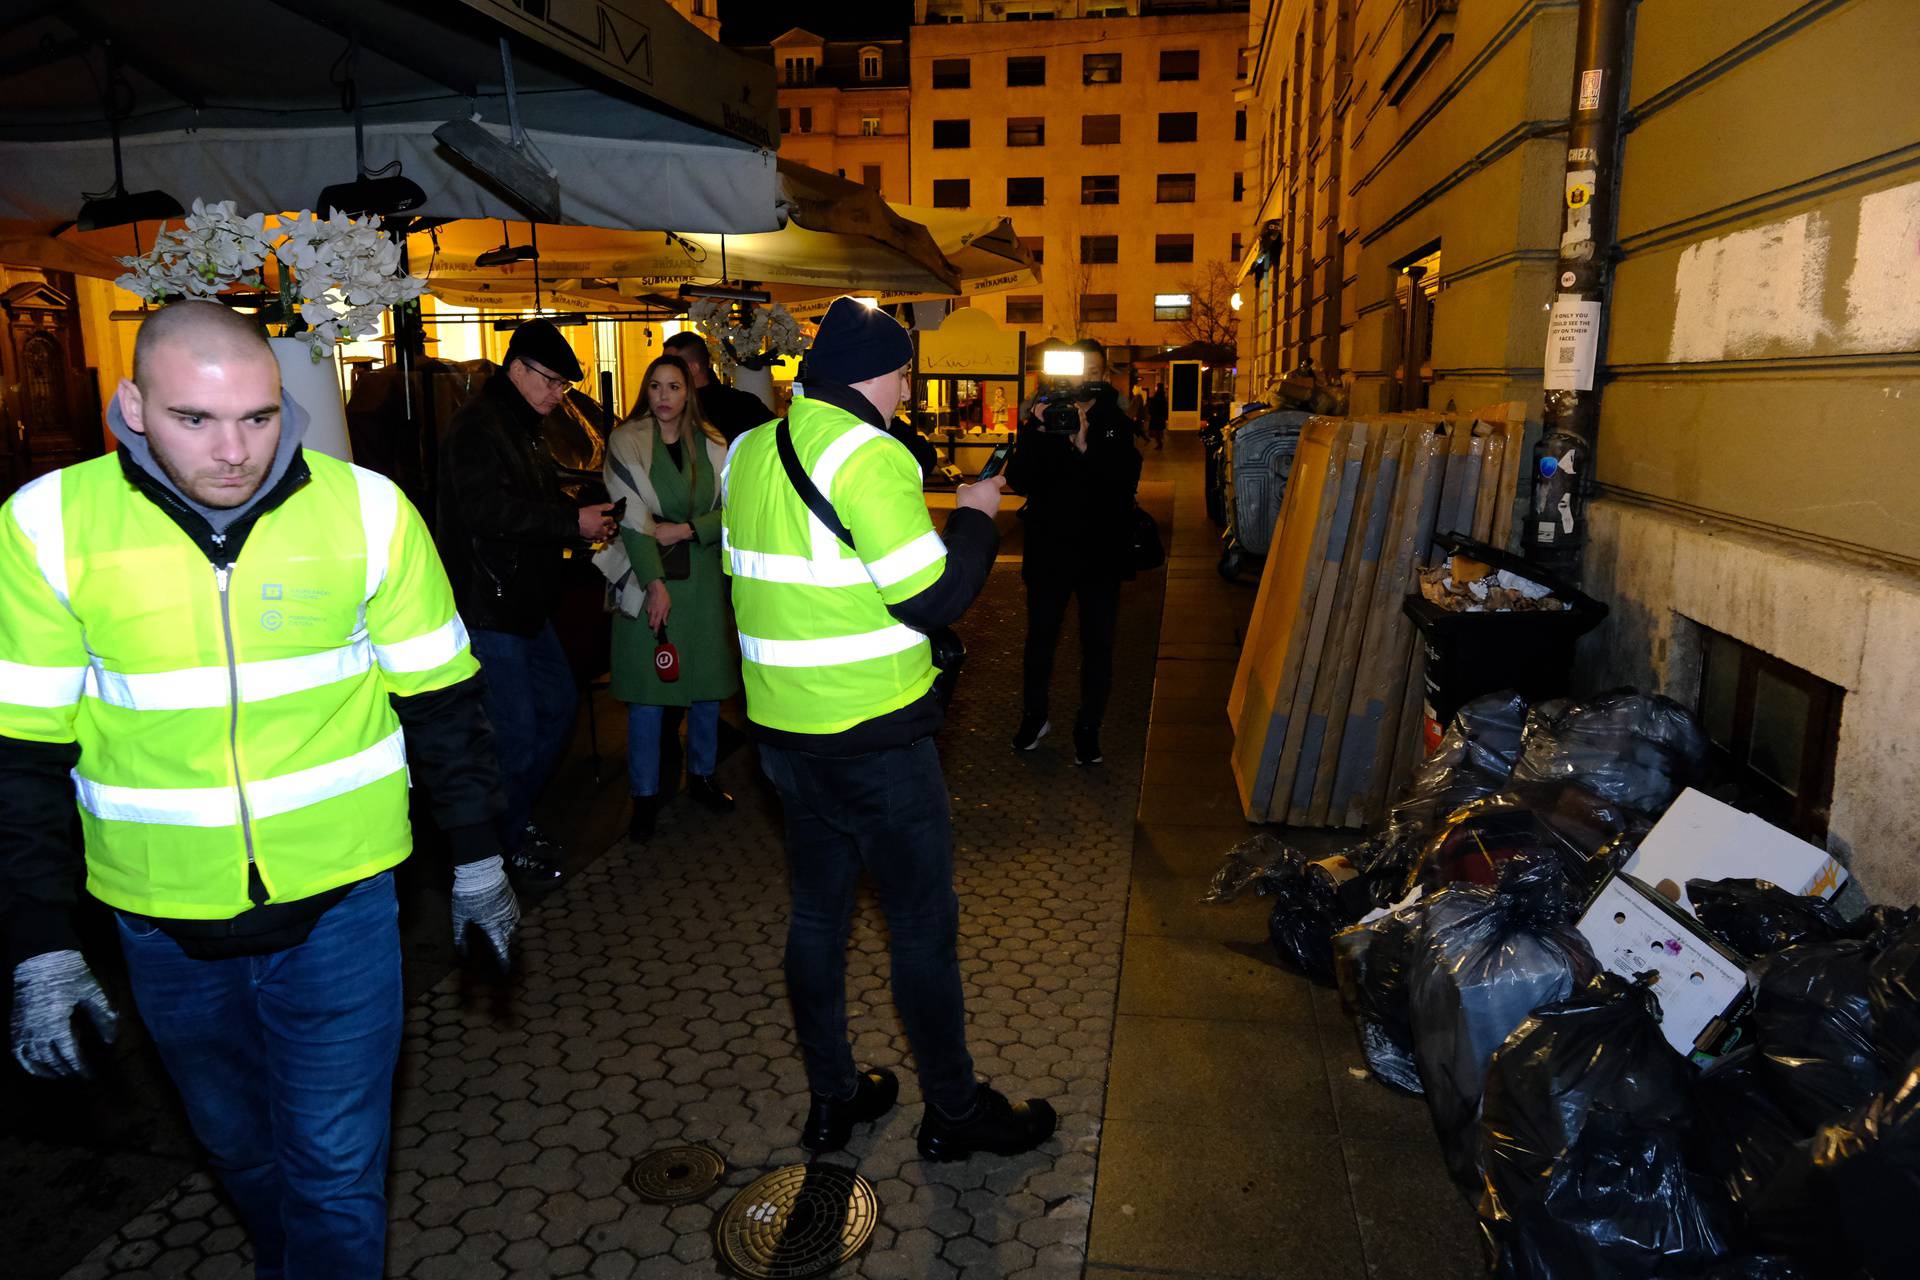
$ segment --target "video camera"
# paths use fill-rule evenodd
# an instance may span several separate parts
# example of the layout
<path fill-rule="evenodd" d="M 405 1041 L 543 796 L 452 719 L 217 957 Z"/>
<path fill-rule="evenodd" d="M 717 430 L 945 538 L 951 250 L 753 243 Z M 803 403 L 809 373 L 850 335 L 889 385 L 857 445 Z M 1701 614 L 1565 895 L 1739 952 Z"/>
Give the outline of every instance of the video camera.
<path fill-rule="evenodd" d="M 1081 422 L 1077 405 L 1096 403 L 1103 395 L 1111 397 L 1117 394 L 1111 386 L 1104 382 L 1075 383 L 1056 379 L 1043 384 L 1040 402 L 1042 407 L 1041 430 L 1047 434 L 1074 435 L 1080 430 Z"/>

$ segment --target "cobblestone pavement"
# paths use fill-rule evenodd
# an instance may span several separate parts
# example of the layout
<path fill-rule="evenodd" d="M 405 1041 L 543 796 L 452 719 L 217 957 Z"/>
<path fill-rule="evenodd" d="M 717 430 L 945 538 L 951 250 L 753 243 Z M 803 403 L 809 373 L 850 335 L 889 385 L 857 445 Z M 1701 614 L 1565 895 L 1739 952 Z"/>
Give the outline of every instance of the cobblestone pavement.
<path fill-rule="evenodd" d="M 505 990 L 451 972 L 410 1005 L 395 1109 L 389 1275 L 419 1277 L 714 1275 L 712 1220 L 736 1188 L 805 1154 L 794 1144 L 806 1094 L 780 975 L 787 900 L 774 799 L 744 751 L 722 770 L 742 806 L 722 821 L 673 804 L 647 847 L 618 842 L 527 915 L 519 977 Z M 883 1210 L 869 1250 L 839 1274 L 875 1277 L 1071 1277 L 1084 1268 L 1163 584 L 1157 573 L 1127 587 L 1104 766 L 1075 769 L 1063 732 L 1018 759 L 1006 748 L 1017 708 L 1023 601 L 1016 567 L 1002 565 L 962 628 L 973 652 L 941 747 L 954 800 L 962 959 L 977 1070 L 1010 1095 L 1052 1097 L 1063 1118 L 1057 1139 L 1028 1157 L 934 1165 L 918 1161 L 912 1141 L 921 1106 L 912 1072 L 902 1071 L 902 1105 L 838 1156 L 874 1182 Z M 194 1173 L 94 1248 L 67 1277 L 250 1275 L 245 1238 L 204 1173 Z M 886 984 L 885 934 L 877 907 L 863 900 L 848 957 L 851 1019 L 859 1061 L 902 1067 L 905 1044 Z M 707 1143 L 730 1161 L 726 1185 L 703 1201 L 671 1209 L 642 1203 L 623 1183 L 634 1159 L 661 1145 Z M 1079 668 L 1071 622 L 1056 671 L 1056 710 L 1070 713 Z"/>

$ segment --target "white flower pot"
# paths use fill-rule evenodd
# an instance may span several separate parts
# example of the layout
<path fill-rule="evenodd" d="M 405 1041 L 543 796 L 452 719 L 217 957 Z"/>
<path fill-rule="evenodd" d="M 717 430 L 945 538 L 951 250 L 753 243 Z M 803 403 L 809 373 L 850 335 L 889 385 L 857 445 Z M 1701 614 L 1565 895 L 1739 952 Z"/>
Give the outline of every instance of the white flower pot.
<path fill-rule="evenodd" d="M 770 368 L 754 369 L 739 367 L 733 373 L 733 385 L 738 389 L 746 391 L 756 396 L 771 411 L 773 407 L 773 380 Z"/>
<path fill-rule="evenodd" d="M 268 339 L 280 366 L 283 392 L 309 414 L 309 422 L 302 447 L 348 462 L 352 461 L 344 403 L 334 362 L 330 357 L 315 362 L 306 343 L 293 338 L 276 337 Z"/>

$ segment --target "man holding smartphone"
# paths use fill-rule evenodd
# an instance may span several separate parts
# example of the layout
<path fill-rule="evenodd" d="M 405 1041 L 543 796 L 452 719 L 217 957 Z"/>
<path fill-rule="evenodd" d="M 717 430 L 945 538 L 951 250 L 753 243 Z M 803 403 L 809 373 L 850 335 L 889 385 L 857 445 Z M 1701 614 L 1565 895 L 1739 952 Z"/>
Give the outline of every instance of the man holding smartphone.
<path fill-rule="evenodd" d="M 944 720 L 927 633 L 956 622 L 984 586 L 997 548 L 1002 479 L 962 486 L 943 535 L 934 530 L 924 502 L 919 466 L 885 427 L 910 391 L 913 350 L 906 331 L 888 316 L 843 296 L 828 310 L 806 359 L 789 420 L 757 427 L 735 442 L 724 481 L 723 529 L 741 645 L 748 710 L 764 770 L 780 794 L 786 820 L 792 903 L 785 972 L 812 1097 L 800 1143 L 817 1154 L 844 1147 L 854 1124 L 879 1119 L 897 1099 L 898 1082 L 889 1070 L 856 1068 L 846 1030 L 845 948 L 859 875 L 870 876 L 888 921 L 895 998 L 915 1059 L 925 1106 L 917 1142 L 923 1158 L 951 1161 L 981 1150 L 1006 1155 L 1033 1149 L 1054 1133 L 1055 1111 L 1043 1100 L 1012 1102 L 973 1075 L 957 955 L 958 903 L 954 892 L 950 795 L 932 738 Z"/>

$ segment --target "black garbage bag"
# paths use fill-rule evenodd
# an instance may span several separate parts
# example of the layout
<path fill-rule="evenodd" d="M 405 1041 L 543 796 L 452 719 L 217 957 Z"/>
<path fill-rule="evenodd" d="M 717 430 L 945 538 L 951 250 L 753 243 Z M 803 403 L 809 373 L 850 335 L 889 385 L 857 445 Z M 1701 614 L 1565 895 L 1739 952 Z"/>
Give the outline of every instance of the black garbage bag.
<path fill-rule="evenodd" d="M 1550 859 L 1564 874 L 1571 902 L 1588 901 L 1631 850 L 1616 842 L 1621 835 L 1643 833 L 1651 825 L 1634 812 L 1609 803 L 1573 784 L 1533 784 L 1462 804 L 1449 815 L 1423 849 L 1417 871 L 1418 883 L 1433 890 L 1455 883 L 1493 884 L 1500 864 L 1516 855 Z"/>
<path fill-rule="evenodd" d="M 1488 1069 L 1480 1132 L 1480 1157 L 1485 1176 L 1479 1207 L 1481 1225 L 1498 1255 L 1498 1274 L 1518 1280 L 1625 1280 L 1629 1277 L 1692 1276 L 1728 1251 L 1728 1212 L 1714 1181 L 1690 1165 L 1685 1144 L 1691 1123 L 1690 1066 L 1663 1038 L 1657 1004 L 1649 988 L 1604 973 L 1578 995 L 1536 1009 L 1496 1052 Z"/>
<path fill-rule="evenodd" d="M 1920 1052 L 1920 924 L 1907 927 L 1869 965 L 1869 997 L 1876 1039 L 1884 1056 L 1891 1061 L 1903 1061 Z"/>
<path fill-rule="evenodd" d="M 1758 987 L 1752 1016 L 1762 1072 L 1768 1088 L 1804 1134 L 1862 1105 L 1885 1084 L 1893 1063 L 1876 1045 L 1870 991 L 1870 966 L 1881 948 L 1871 939 L 1844 939 L 1793 946 L 1762 959 L 1755 967 Z"/>
<path fill-rule="evenodd" d="M 1367 924 L 1355 925 L 1336 934 L 1333 943 L 1336 978 L 1344 1008 L 1354 1024 L 1361 1051 L 1372 1075 L 1385 1085 L 1415 1097 L 1424 1093 L 1415 1056 L 1408 987 L 1411 963 L 1421 945 L 1426 902 L 1418 900 Z"/>
<path fill-rule="evenodd" d="M 1450 1172 L 1464 1188 L 1477 1185 L 1476 1130 L 1484 1071 L 1496 1048 L 1538 1006 L 1566 999 L 1600 970 L 1591 950 L 1570 919 L 1563 875 L 1548 859 L 1512 859 L 1501 865 L 1497 887 L 1450 887 L 1426 901 L 1422 943 L 1412 960 L 1408 990 L 1416 1060 Z"/>
<path fill-rule="evenodd" d="M 1848 924 L 1832 906 L 1817 897 L 1797 895 L 1764 880 L 1745 879 L 1697 880 L 1687 882 L 1687 896 L 1701 925 L 1741 956 L 1759 958 L 1798 944 L 1829 942 L 1848 934 Z"/>
<path fill-rule="evenodd" d="M 1844 1120 L 1823 1127 L 1813 1140 L 1813 1162 L 1839 1218 L 1835 1234 L 1864 1262 L 1868 1274 L 1882 1280 L 1913 1276 L 1920 1267 L 1920 1247 L 1916 1247 L 1916 1221 L 1920 1214 L 1920 1055 L 1913 1057 L 1891 1084 Z"/>
<path fill-rule="evenodd" d="M 1304 854 L 1263 832 L 1237 845 L 1225 857 L 1202 901 L 1212 903 L 1232 901 L 1248 890 L 1274 899 L 1269 915 L 1269 937 L 1282 963 L 1318 983 L 1334 985 L 1332 936 L 1370 910 L 1366 887 L 1344 854 L 1310 862 Z"/>
<path fill-rule="evenodd" d="M 1818 1280 L 1822 1273 L 1809 1269 L 1802 1260 L 1775 1254 L 1742 1254 L 1721 1259 L 1702 1275 L 1702 1280 Z"/>
<path fill-rule="evenodd" d="M 1574 782 L 1604 799 L 1649 814 L 1662 814 L 1682 790 L 1702 775 L 1708 742 L 1696 719 L 1685 708 L 1667 698 L 1623 690 L 1556 707 L 1542 705 L 1529 720 L 1522 751 L 1511 773 L 1515 783 Z"/>
<path fill-rule="evenodd" d="M 1458 711 L 1436 750 L 1416 767 L 1412 780 L 1390 808 L 1391 826 L 1418 826 L 1431 829 L 1462 804 L 1502 790 L 1519 754 L 1528 711 L 1526 700 L 1513 692 L 1489 694 L 1467 703 Z"/>
<path fill-rule="evenodd" d="M 1757 1050 L 1749 1045 L 1718 1060 L 1701 1072 L 1692 1090 L 1695 1113 L 1692 1148 L 1696 1165 L 1716 1178 L 1739 1215 L 1741 1240 L 1773 1253 L 1797 1257 L 1817 1256 L 1827 1249 L 1832 1222 L 1812 1180 L 1811 1144 L 1807 1134 L 1770 1094 Z"/>

